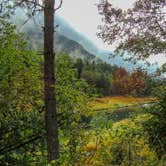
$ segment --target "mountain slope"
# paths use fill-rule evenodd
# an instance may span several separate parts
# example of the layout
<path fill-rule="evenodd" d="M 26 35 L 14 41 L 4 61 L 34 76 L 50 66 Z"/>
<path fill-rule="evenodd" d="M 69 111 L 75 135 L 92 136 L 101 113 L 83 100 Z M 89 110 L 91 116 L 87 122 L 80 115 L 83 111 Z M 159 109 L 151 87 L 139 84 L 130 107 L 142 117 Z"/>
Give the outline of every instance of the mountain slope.
<path fill-rule="evenodd" d="M 92 60 L 96 58 L 96 56 L 90 53 L 86 50 L 79 44 L 75 41 L 68 38 L 56 32 L 55 35 L 54 45 L 56 52 L 63 52 L 68 53 L 71 57 L 75 58 L 79 58 Z M 38 31 L 34 28 L 25 27 L 23 30 L 25 34 L 25 38 L 26 36 L 28 39 L 29 44 L 30 48 L 37 50 L 42 50 L 43 48 L 43 35 L 42 31 Z"/>
<path fill-rule="evenodd" d="M 72 30 L 70 28 L 70 32 L 64 28 L 67 27 L 61 22 L 60 21 L 62 19 L 57 19 L 58 21 L 55 22 L 60 26 L 56 29 L 55 36 L 54 45 L 56 52 L 64 52 L 68 53 L 71 57 L 76 58 L 80 58 L 85 59 L 92 60 L 96 59 L 96 56 L 88 51 L 79 43 L 73 39 L 68 37 L 69 35 L 70 34 L 71 34 L 77 38 L 78 35 L 74 35 L 78 33 L 76 33 Z M 29 40 L 27 40 L 29 43 L 29 47 L 36 50 L 42 50 L 43 48 L 43 34 L 42 29 L 43 25 L 41 24 L 43 21 L 43 17 L 40 16 L 36 17 L 35 23 L 33 20 L 28 21 L 25 25 L 22 25 L 25 21 L 27 19 L 25 14 L 20 10 L 17 10 L 15 14 L 12 18 L 13 23 L 17 25 L 18 26 L 18 30 L 24 33 L 26 38 Z M 80 35 L 80 42 L 82 38 Z M 22 17 L 18 17 L 21 15 L 22 15 Z M 72 33 L 73 31 L 73 35 Z"/>
<path fill-rule="evenodd" d="M 96 56 L 90 53 L 79 44 L 75 41 L 68 38 L 64 36 L 59 34 L 60 33 L 56 33 L 55 36 L 55 43 L 54 41 L 55 50 L 58 52 L 66 52 L 74 58 L 79 58 L 77 57 L 84 59 L 94 60 L 96 57 Z"/>
<path fill-rule="evenodd" d="M 89 39 L 80 33 L 75 30 L 71 25 L 62 18 L 58 16 L 56 16 L 55 21 L 55 27 L 57 27 L 55 30 L 55 40 L 54 44 L 56 52 L 66 52 L 72 56 L 72 57 L 76 57 L 85 58 L 89 60 L 96 59 L 94 58 L 100 59 L 108 63 L 113 64 L 124 67 L 129 70 L 133 70 L 133 68 L 145 66 L 142 62 L 136 65 L 134 65 L 131 63 L 127 62 L 122 59 L 122 57 L 117 56 L 114 58 L 110 58 L 109 54 L 111 53 L 111 52 L 100 49 L 93 44 Z M 36 16 L 35 21 L 31 20 L 23 26 L 20 25 L 26 20 L 26 16 L 25 13 L 23 13 L 21 9 L 17 10 L 15 15 L 12 19 L 14 23 L 18 25 L 19 29 L 20 30 L 26 34 L 26 36 L 28 36 L 30 43 L 31 48 L 38 50 L 43 48 L 43 35 L 42 31 L 43 23 L 43 18 L 42 14 Z M 19 16 L 21 15 L 22 17 Z"/>

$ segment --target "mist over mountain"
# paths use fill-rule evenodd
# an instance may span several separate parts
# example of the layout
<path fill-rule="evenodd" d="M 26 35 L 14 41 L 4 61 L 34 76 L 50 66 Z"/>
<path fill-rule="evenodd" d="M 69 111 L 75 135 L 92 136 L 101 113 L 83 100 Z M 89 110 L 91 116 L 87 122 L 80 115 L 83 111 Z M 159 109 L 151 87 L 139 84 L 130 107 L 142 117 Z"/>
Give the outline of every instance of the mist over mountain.
<path fill-rule="evenodd" d="M 76 41 L 76 38 L 81 41 L 81 34 L 79 37 L 79 33 L 77 33 L 69 26 L 67 26 L 67 24 L 65 21 L 63 26 L 63 21 L 58 17 L 56 17 L 56 27 L 58 24 L 58 28 L 55 28 L 55 36 L 54 45 L 56 52 L 64 52 L 68 53 L 71 57 L 76 58 L 80 58 L 85 59 L 92 60 L 96 59 L 96 56 L 92 53 L 83 47 L 80 43 Z M 28 38 L 29 46 L 31 48 L 37 50 L 43 50 L 43 33 L 42 29 L 43 25 L 43 19 L 42 15 L 39 15 L 35 17 L 35 20 L 32 19 L 26 22 L 26 20 L 28 20 L 25 13 L 20 9 L 21 10 L 17 10 L 14 16 L 12 16 L 12 22 L 17 25 L 19 31 L 23 32 L 24 33 L 26 38 Z M 68 28 L 64 28 L 66 27 L 70 27 Z M 23 23 L 27 22 L 26 23 L 26 24 Z M 19 16 L 21 15 L 22 17 Z"/>
<path fill-rule="evenodd" d="M 145 66 L 141 63 L 137 64 L 138 65 L 133 65 L 132 63 L 124 61 L 122 57 L 118 56 L 114 58 L 110 58 L 111 51 L 108 51 L 100 49 L 89 39 L 85 36 L 79 32 L 66 21 L 61 17 L 57 15 L 56 14 L 55 21 L 55 36 L 54 45 L 56 52 L 64 52 L 68 53 L 71 57 L 78 58 L 85 58 L 89 60 L 100 59 L 108 63 L 113 64 L 127 68 L 129 70 L 133 70 L 133 68 Z M 42 30 L 43 24 L 43 18 L 42 14 L 36 16 L 34 20 L 32 19 L 30 20 L 24 24 L 27 19 L 27 15 L 22 11 L 24 10 L 18 9 L 12 17 L 12 21 L 18 26 L 19 31 L 24 32 L 30 42 L 29 43 L 31 48 L 38 50 L 42 50 L 43 48 L 43 34 Z M 154 70 L 156 67 L 152 66 L 150 70 Z"/>
<path fill-rule="evenodd" d="M 80 44 L 80 45 L 84 47 L 84 49 L 88 51 L 90 53 L 94 55 L 98 58 L 108 63 L 113 64 L 127 68 L 128 70 L 132 70 L 134 68 L 140 66 L 137 64 L 138 65 L 134 65 L 130 63 L 123 60 L 123 58 L 118 56 L 114 58 L 113 58 L 109 55 L 113 52 L 100 49 L 91 41 L 85 36 L 79 32 L 74 29 L 69 23 L 65 21 L 62 17 L 56 16 L 55 21 L 56 25 L 58 25 L 57 32 L 57 33 L 62 35 L 62 34 L 69 39 L 73 40 Z M 142 64 L 141 65 L 142 67 Z"/>

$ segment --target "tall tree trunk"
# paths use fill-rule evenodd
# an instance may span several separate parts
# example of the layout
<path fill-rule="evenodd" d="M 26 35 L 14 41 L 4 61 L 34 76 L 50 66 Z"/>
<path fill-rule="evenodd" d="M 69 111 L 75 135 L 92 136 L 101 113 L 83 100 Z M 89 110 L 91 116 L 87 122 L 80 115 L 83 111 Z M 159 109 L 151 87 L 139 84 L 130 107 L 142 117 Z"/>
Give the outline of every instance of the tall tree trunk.
<path fill-rule="evenodd" d="M 57 118 L 56 105 L 55 90 L 54 85 L 55 87 L 55 72 L 54 59 L 55 59 L 53 46 L 54 38 L 54 6 L 55 0 L 45 0 L 44 15 L 44 76 L 45 96 L 45 109 L 46 107 L 45 117 L 47 136 L 47 141 L 48 159 L 49 161 L 57 159 L 59 156 L 59 148 L 58 131 Z"/>

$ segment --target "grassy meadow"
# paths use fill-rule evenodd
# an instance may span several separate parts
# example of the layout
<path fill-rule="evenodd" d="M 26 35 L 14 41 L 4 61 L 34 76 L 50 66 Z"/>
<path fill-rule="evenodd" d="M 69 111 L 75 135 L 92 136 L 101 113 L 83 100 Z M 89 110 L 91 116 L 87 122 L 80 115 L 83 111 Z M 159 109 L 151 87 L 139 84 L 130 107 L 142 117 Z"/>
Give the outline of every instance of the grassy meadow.
<path fill-rule="evenodd" d="M 133 97 L 117 96 L 113 96 L 115 97 L 111 97 L 97 98 L 95 99 L 90 102 L 89 105 L 93 110 L 105 109 L 122 107 L 135 105 L 138 104 L 138 105 L 141 104 L 146 104 L 153 101 L 154 99 L 155 98 L 147 97 L 142 98 L 140 97 Z"/>

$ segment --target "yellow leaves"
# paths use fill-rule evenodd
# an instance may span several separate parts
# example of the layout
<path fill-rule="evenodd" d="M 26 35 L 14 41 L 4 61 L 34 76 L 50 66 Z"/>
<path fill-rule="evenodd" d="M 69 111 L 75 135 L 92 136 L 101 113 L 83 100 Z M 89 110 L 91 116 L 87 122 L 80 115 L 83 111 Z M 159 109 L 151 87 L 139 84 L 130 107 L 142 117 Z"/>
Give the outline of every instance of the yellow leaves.
<path fill-rule="evenodd" d="M 67 139 L 63 141 L 63 143 L 66 147 L 69 143 L 69 140 Z"/>
<path fill-rule="evenodd" d="M 155 152 L 151 151 L 151 150 L 148 145 L 149 144 L 145 144 L 141 150 L 139 154 L 140 156 L 141 157 L 145 159 L 155 159 L 156 157 Z"/>
<path fill-rule="evenodd" d="M 22 110 L 30 112 L 33 110 L 33 105 L 29 102 L 25 100 L 27 99 L 22 96 L 18 96 L 17 100 L 14 100 L 16 101 L 12 104 L 15 105 L 16 111 L 24 111 Z"/>
<path fill-rule="evenodd" d="M 122 120 L 119 122 L 114 123 L 113 126 L 113 130 L 117 130 L 116 129 L 122 132 L 126 132 L 128 127 L 128 129 L 131 128 L 135 128 L 136 127 L 134 122 L 128 119 L 123 119 L 125 120 Z"/>
<path fill-rule="evenodd" d="M 85 137 L 89 138 L 89 140 L 83 148 L 84 150 L 89 151 L 95 151 L 100 149 L 101 147 L 99 143 L 99 141 L 95 133 L 96 132 L 88 133 L 90 132 L 86 133 L 89 134 Z"/>
<path fill-rule="evenodd" d="M 112 130 L 108 131 L 107 130 L 101 131 L 97 134 L 93 131 L 87 131 L 85 137 L 88 142 L 83 146 L 79 146 L 77 153 L 85 156 L 84 165 L 95 165 L 96 162 L 98 166 L 99 165 L 106 165 L 104 164 L 111 161 L 113 165 L 114 164 L 120 160 L 121 160 L 121 165 L 127 165 L 130 161 L 131 165 L 149 165 L 149 163 L 154 161 L 158 159 L 154 151 L 152 151 L 149 147 L 148 141 L 145 134 L 143 132 L 143 128 L 142 130 L 141 125 L 139 122 L 145 118 L 147 118 L 143 115 L 133 120 L 128 119 L 118 122 L 114 123 Z M 117 157 L 121 156 L 121 158 Z"/>
<path fill-rule="evenodd" d="M 138 115 L 135 120 L 136 122 L 140 122 L 150 120 L 153 116 L 150 114 L 140 114 L 142 115 Z"/>
<path fill-rule="evenodd" d="M 90 151 L 97 150 L 97 144 L 94 142 L 89 142 L 84 148 L 86 149 L 84 150 Z"/>
<path fill-rule="evenodd" d="M 35 153 L 36 156 L 41 156 L 42 154 L 42 152 L 38 151 L 36 152 Z"/>
<path fill-rule="evenodd" d="M 114 97 L 108 97 L 102 98 L 98 98 L 90 102 L 89 105 L 92 109 L 98 109 L 109 108 L 114 107 L 118 105 L 124 106 L 132 104 L 142 103 L 146 103 L 151 101 L 155 99 L 151 98 L 144 98 L 132 97 L 116 96 Z"/>

